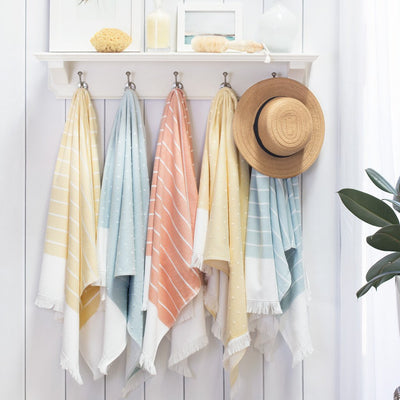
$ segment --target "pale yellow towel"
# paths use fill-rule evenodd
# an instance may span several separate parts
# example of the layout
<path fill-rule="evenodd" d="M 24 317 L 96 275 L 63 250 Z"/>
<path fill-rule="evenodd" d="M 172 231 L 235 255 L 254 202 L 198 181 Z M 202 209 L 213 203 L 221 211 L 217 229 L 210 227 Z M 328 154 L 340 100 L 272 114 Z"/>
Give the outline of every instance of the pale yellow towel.
<path fill-rule="evenodd" d="M 196 223 L 192 266 L 200 268 L 207 273 L 208 283 L 205 295 L 206 306 L 214 317 L 213 333 L 225 343 L 224 365 L 230 371 L 231 387 L 236 382 L 239 363 L 250 343 L 247 319 L 244 266 L 244 254 L 249 188 L 249 167 L 239 154 L 233 141 L 232 120 L 237 104 L 236 94 L 230 88 L 222 88 L 217 94 L 212 104 L 209 116 L 206 140 L 203 156 Z"/>
<path fill-rule="evenodd" d="M 77 90 L 73 96 L 62 139 L 55 169 L 47 222 L 47 228 L 40 285 L 36 303 L 40 307 L 51 308 L 64 314 L 64 324 L 61 363 L 78 382 L 83 383 L 79 371 L 79 350 L 91 369 L 95 377 L 98 377 L 96 358 L 101 352 L 101 348 L 93 349 L 97 342 L 96 337 L 91 337 L 90 332 L 100 327 L 101 323 L 92 318 L 98 309 L 100 302 L 99 287 L 93 285 L 99 278 L 97 267 L 96 246 L 96 232 L 100 190 L 99 163 L 96 143 L 97 137 L 97 126 L 95 113 L 87 90 L 82 88 Z"/>

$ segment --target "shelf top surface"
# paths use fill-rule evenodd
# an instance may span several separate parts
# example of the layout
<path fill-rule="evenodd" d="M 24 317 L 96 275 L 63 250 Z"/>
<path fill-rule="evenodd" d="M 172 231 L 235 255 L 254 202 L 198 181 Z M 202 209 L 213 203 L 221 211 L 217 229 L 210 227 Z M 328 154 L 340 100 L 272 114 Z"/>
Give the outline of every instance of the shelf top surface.
<path fill-rule="evenodd" d="M 152 53 L 148 52 L 144 53 L 131 52 L 113 53 L 83 52 L 42 52 L 34 54 L 40 61 L 54 61 L 83 62 L 108 61 L 112 62 L 119 61 L 147 61 L 182 62 L 199 61 L 216 62 L 227 61 L 250 62 L 265 61 L 266 53 L 253 53 L 253 54 L 234 52 L 216 53 L 207 53 L 185 52 L 177 53 L 173 52 L 167 53 Z M 319 56 L 315 54 L 289 53 L 270 53 L 271 62 L 291 62 L 295 61 L 302 62 L 314 62 Z"/>

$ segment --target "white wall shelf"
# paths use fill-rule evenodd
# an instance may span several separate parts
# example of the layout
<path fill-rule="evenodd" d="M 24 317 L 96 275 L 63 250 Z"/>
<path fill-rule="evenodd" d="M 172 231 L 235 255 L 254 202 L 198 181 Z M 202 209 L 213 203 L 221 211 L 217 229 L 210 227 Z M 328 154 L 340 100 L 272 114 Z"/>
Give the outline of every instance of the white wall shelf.
<path fill-rule="evenodd" d="M 48 52 L 35 54 L 37 58 L 48 63 L 49 75 L 49 87 L 55 94 L 57 98 L 71 98 L 78 83 L 77 71 L 82 71 L 84 79 L 88 84 L 92 98 L 103 99 L 121 98 L 126 82 L 126 71 L 132 72 L 131 79 L 135 82 L 139 96 L 144 99 L 154 99 L 165 98 L 169 91 L 174 80 L 173 71 L 179 71 L 179 79 L 183 84 L 188 98 L 195 99 L 208 99 L 213 98 L 223 79 L 223 71 L 228 72 L 228 81 L 239 96 L 249 87 L 259 81 L 271 77 L 271 72 L 276 72 L 280 76 L 286 76 L 307 85 L 312 64 L 319 56 L 311 54 L 271 54 L 271 62 L 265 63 L 265 54 L 221 53 L 106 53 L 65 53 Z"/>

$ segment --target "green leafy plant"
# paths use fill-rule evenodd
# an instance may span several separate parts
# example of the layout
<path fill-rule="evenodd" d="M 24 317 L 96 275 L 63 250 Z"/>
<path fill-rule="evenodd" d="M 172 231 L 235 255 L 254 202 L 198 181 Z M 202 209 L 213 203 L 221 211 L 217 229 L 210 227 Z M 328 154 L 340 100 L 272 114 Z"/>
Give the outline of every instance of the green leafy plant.
<path fill-rule="evenodd" d="M 353 189 L 346 188 L 339 191 L 338 193 L 342 202 L 348 210 L 360 219 L 374 226 L 380 227 L 380 229 L 372 235 L 367 237 L 366 240 L 369 245 L 379 250 L 392 252 L 375 263 L 369 270 L 366 275 L 367 283 L 357 291 L 357 298 L 367 293 L 373 286 L 376 290 L 383 283 L 400 274 L 400 225 L 399 220 L 395 211 L 400 212 L 400 178 L 395 188 L 384 178 L 378 173 L 372 169 L 367 169 L 366 172 L 373 183 L 380 189 L 387 193 L 393 195 L 393 199 L 379 199 L 367 193 Z"/>

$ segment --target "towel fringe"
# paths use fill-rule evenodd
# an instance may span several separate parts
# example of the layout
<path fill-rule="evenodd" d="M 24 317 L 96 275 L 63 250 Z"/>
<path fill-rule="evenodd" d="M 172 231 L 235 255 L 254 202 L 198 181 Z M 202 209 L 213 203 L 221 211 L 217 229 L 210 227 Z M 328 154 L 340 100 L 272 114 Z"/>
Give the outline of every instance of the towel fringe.
<path fill-rule="evenodd" d="M 150 374 L 152 375 L 156 375 L 157 374 L 156 369 L 154 363 L 150 358 L 150 357 L 142 353 L 139 360 L 139 364 L 141 368 L 142 368 Z"/>
<path fill-rule="evenodd" d="M 60 364 L 62 368 L 62 369 L 66 370 L 79 385 L 83 385 L 83 381 L 79 372 L 79 365 L 72 366 L 70 361 L 65 355 L 62 351 L 60 357 Z"/>
<path fill-rule="evenodd" d="M 48 309 L 52 309 L 57 312 L 63 313 L 64 307 L 64 303 L 62 300 L 61 302 L 50 299 L 41 295 L 37 295 L 36 299 L 35 300 L 35 305 L 39 307 L 40 308 Z"/>
<path fill-rule="evenodd" d="M 194 341 L 188 343 L 186 342 L 184 346 L 181 347 L 179 352 L 170 357 L 168 361 L 168 368 L 186 377 L 194 377 L 190 369 L 180 365 L 181 362 L 202 349 L 207 346 L 208 342 L 208 336 L 204 336 L 199 338 Z"/>
<path fill-rule="evenodd" d="M 271 315 L 282 314 L 282 310 L 279 301 L 267 301 L 251 300 L 247 299 L 247 312 L 253 314 L 269 314 Z"/>
<path fill-rule="evenodd" d="M 229 357 L 238 352 L 245 349 L 250 346 L 251 340 L 250 334 L 247 331 L 245 334 L 239 337 L 235 338 L 228 342 L 229 343 L 225 346 L 224 357 L 223 356 L 224 362 L 225 362 Z"/>

